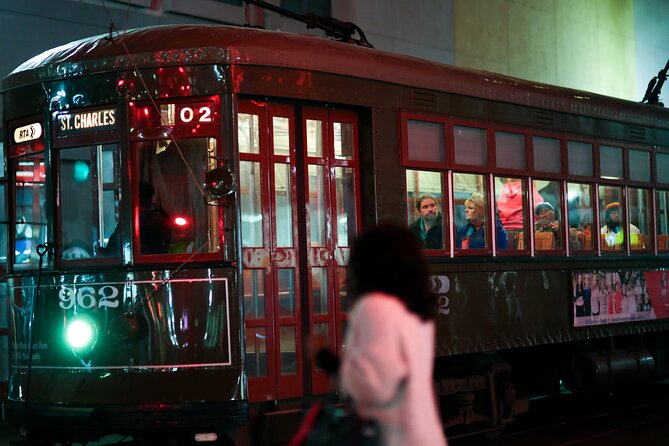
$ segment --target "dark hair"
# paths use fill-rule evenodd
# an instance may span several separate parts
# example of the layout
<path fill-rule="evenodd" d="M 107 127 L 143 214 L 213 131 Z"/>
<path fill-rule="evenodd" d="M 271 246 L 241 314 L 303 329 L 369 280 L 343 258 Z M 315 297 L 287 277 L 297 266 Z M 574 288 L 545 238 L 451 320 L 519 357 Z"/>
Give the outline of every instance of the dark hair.
<path fill-rule="evenodd" d="M 422 252 L 422 245 L 419 239 L 405 227 L 388 223 L 383 223 L 362 233 L 353 244 L 348 267 L 348 281 L 353 303 L 367 293 L 380 292 L 397 297 L 409 311 L 416 314 L 423 320 L 435 319 L 437 307 L 437 296 L 430 292 L 427 265 Z"/>
<path fill-rule="evenodd" d="M 149 183 L 145 181 L 139 181 L 138 187 L 138 191 L 139 199 L 140 204 L 146 206 L 152 204 L 152 198 L 155 193 L 154 187 Z"/>
<path fill-rule="evenodd" d="M 416 201 L 416 205 L 415 206 L 419 212 L 423 201 L 427 199 L 433 200 L 438 207 L 439 205 L 438 200 L 432 195 L 428 193 L 427 193 L 420 195 Z"/>

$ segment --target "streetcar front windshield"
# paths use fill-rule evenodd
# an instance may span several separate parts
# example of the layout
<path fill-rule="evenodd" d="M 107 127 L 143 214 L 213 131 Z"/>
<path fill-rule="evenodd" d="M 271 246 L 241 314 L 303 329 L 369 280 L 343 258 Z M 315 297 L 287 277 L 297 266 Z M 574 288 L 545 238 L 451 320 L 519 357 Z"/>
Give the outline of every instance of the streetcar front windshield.
<path fill-rule="evenodd" d="M 136 143 L 135 147 L 137 159 L 136 207 L 137 211 L 135 227 L 138 232 L 139 252 L 144 255 L 167 254 L 186 254 L 218 252 L 220 242 L 219 238 L 223 233 L 222 224 L 217 207 L 207 205 L 202 186 L 202 180 L 205 172 L 215 166 L 215 159 L 211 157 L 216 151 L 216 138 L 189 138 L 187 139 L 148 141 Z"/>
<path fill-rule="evenodd" d="M 118 163 L 118 146 L 113 144 L 60 149 L 58 153 L 59 177 L 59 193 L 61 230 L 62 260 L 71 260 L 101 256 L 107 257 L 120 255 L 119 202 L 120 196 L 120 187 Z"/>

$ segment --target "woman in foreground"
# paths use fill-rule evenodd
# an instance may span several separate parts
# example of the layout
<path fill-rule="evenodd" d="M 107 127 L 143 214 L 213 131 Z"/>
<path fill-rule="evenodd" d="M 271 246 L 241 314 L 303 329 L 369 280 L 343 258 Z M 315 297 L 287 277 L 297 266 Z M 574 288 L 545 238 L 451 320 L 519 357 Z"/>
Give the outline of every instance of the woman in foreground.
<path fill-rule="evenodd" d="M 432 375 L 434 356 L 435 319 L 437 308 L 437 297 L 429 291 L 427 266 L 422 255 L 420 242 L 407 228 L 383 223 L 363 233 L 354 243 L 349 263 L 349 291 L 352 297 L 349 323 L 345 339 L 343 356 L 339 370 L 339 385 L 342 393 L 351 398 L 361 417 L 376 420 L 381 428 L 382 444 L 389 446 L 412 445 L 447 445 L 434 396 Z"/>

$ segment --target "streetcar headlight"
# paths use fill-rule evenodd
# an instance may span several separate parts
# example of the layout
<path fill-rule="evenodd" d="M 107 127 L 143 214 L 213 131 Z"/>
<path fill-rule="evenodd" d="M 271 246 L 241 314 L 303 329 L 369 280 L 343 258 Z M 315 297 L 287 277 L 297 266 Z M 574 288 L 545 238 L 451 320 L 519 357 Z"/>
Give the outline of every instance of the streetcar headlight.
<path fill-rule="evenodd" d="M 93 349 L 97 340 L 97 327 L 93 320 L 84 316 L 77 316 L 68 324 L 66 332 L 66 339 L 69 346 L 77 352 L 87 352 Z"/>

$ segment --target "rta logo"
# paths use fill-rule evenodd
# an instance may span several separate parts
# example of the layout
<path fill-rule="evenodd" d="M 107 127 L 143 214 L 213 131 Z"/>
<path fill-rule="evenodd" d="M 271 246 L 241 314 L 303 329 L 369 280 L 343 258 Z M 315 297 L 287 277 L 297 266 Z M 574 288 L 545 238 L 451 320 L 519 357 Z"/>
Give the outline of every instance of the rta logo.
<path fill-rule="evenodd" d="M 440 295 L 438 296 L 439 302 L 439 309 L 438 311 L 439 315 L 449 315 L 450 313 L 449 303 L 450 303 L 448 296 L 446 294 L 450 289 L 450 281 L 448 277 L 444 275 L 431 275 L 430 278 L 430 282 L 431 292 Z"/>

